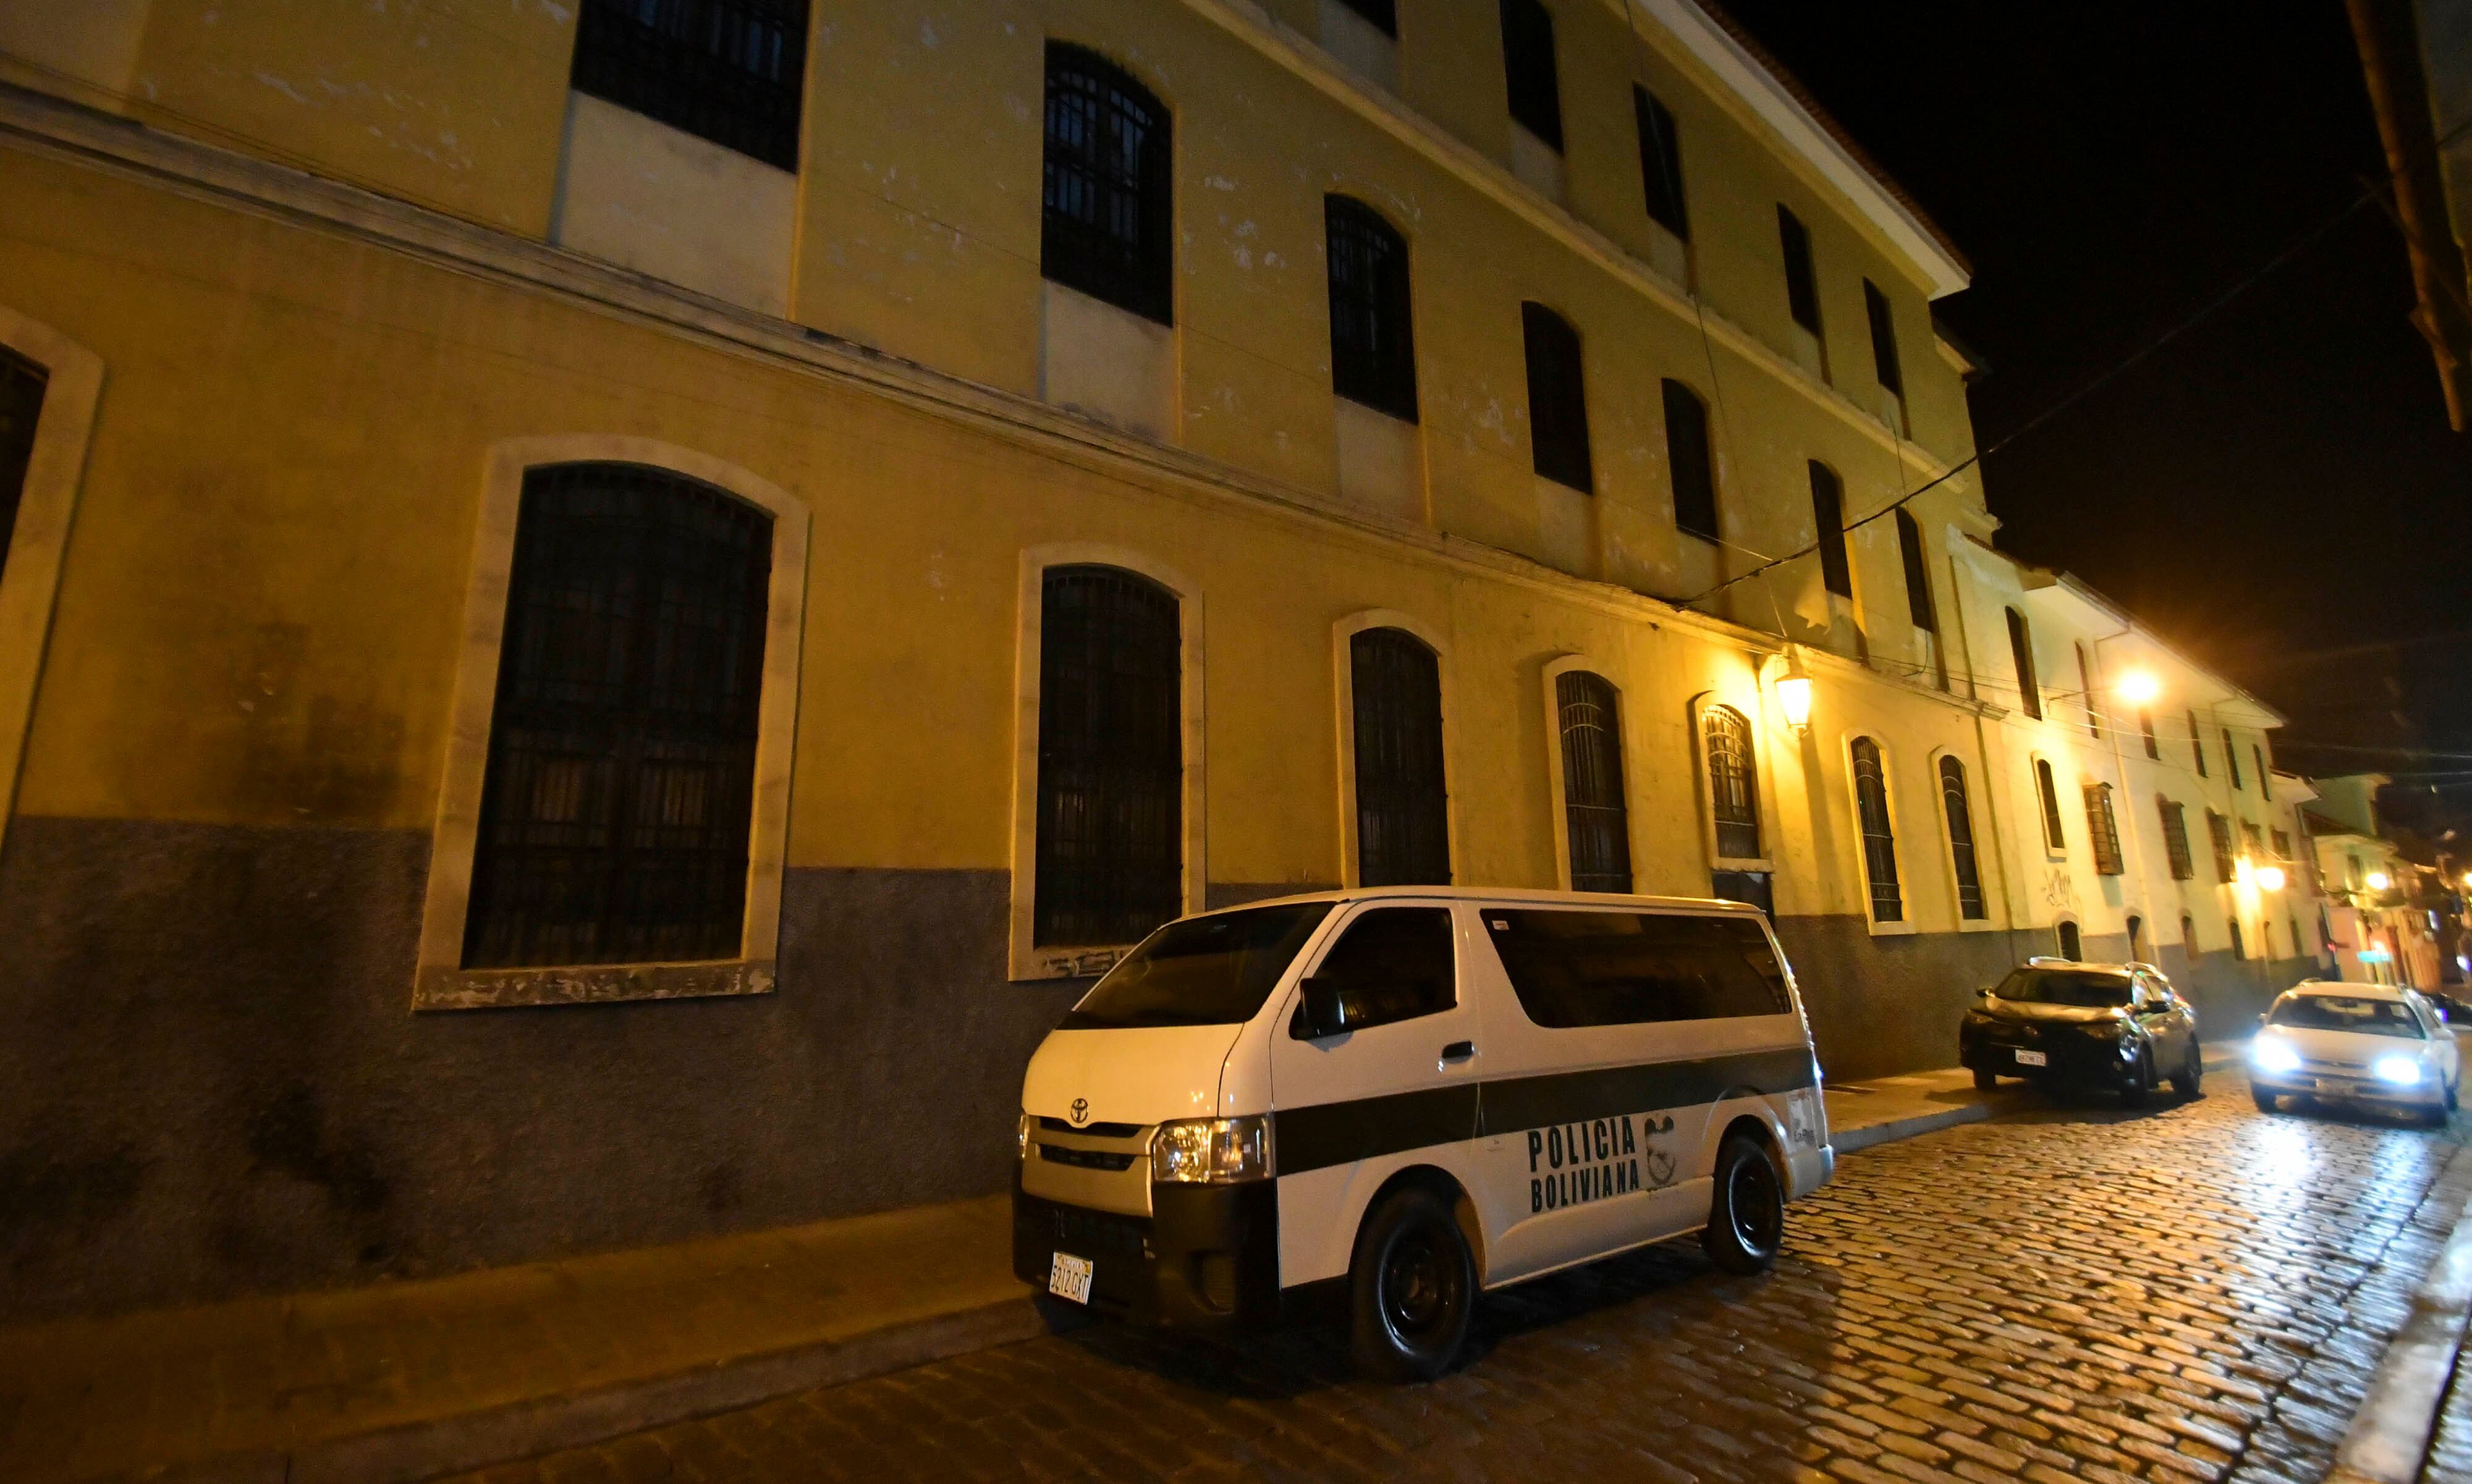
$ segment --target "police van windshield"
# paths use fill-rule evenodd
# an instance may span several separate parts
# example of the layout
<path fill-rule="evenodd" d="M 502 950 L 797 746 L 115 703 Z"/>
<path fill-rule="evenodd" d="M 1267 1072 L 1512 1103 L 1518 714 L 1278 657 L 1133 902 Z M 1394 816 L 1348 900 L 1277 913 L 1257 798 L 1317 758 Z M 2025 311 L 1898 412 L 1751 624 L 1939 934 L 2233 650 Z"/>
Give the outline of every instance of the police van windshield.
<path fill-rule="evenodd" d="M 2008 1001 L 2087 1008 L 2124 1007 L 2132 1001 L 2132 984 L 2126 975 L 2093 972 L 2021 968 L 2014 971 L 1993 991 L 1995 997 Z"/>
<path fill-rule="evenodd" d="M 1258 1012 L 1273 985 L 1334 904 L 1318 902 L 1233 910 L 1173 923 L 1153 933 L 1114 968 L 1065 1016 L 1059 1029 L 1122 1028 L 1243 1024 Z"/>
<path fill-rule="evenodd" d="M 2425 1033 L 2407 1005 L 2397 1001 L 2314 994 L 2289 996 L 2274 1006 L 2267 1019 L 2270 1025 L 2294 1028 L 2333 1030 L 2425 1040 Z"/>

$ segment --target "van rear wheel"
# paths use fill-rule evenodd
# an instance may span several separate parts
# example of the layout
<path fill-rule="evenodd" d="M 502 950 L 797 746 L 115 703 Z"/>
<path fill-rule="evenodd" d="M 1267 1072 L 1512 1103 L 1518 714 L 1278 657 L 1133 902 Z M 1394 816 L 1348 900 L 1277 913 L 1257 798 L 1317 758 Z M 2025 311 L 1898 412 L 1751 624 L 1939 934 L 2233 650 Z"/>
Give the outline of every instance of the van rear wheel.
<path fill-rule="evenodd" d="M 1471 1253 L 1448 1206 L 1427 1190 L 1408 1188 L 1391 1192 L 1369 1215 L 1360 1233 L 1350 1271 L 1351 1304 L 1350 1354 L 1359 1375 L 1392 1381 L 1424 1381 L 1440 1376 L 1458 1355 L 1467 1332 L 1475 1303 L 1476 1280 Z"/>
<path fill-rule="evenodd" d="M 1713 1172 L 1715 1189 L 1710 1218 L 1702 1234 L 1702 1246 L 1716 1265 L 1728 1272 L 1745 1275 L 1763 1271 L 1772 1263 L 1782 1244 L 1785 1201 L 1783 1180 L 1764 1144 L 1745 1133 L 1727 1135 L 1721 1146 Z"/>

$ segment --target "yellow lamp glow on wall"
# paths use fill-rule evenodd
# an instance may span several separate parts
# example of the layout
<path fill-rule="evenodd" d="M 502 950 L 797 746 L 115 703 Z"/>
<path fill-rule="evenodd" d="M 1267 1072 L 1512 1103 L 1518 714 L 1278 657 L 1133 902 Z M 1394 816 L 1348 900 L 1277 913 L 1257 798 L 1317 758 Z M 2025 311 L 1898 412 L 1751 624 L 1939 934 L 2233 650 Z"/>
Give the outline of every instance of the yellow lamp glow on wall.
<path fill-rule="evenodd" d="M 2386 891 L 2391 884 L 2391 879 L 2387 873 L 2380 871 L 2368 872 L 2365 878 L 2365 884 L 2371 891 Z"/>
<path fill-rule="evenodd" d="M 1812 684 L 1798 656 L 1790 656 L 1787 673 L 1776 681 L 1775 689 L 1780 707 L 1788 725 L 1798 730 L 1808 727 L 1812 702 Z"/>
<path fill-rule="evenodd" d="M 2254 880 L 2257 886 L 2266 891 L 2280 891 L 2285 887 L 2287 879 L 2284 870 L 2277 865 L 2268 864 L 2257 868 L 2254 874 Z"/>
<path fill-rule="evenodd" d="M 2151 671 L 2141 668 L 2129 670 L 2122 674 L 2116 684 L 2116 690 L 2121 699 L 2131 706 L 2146 706 L 2159 698 L 2162 689 L 2159 678 Z"/>

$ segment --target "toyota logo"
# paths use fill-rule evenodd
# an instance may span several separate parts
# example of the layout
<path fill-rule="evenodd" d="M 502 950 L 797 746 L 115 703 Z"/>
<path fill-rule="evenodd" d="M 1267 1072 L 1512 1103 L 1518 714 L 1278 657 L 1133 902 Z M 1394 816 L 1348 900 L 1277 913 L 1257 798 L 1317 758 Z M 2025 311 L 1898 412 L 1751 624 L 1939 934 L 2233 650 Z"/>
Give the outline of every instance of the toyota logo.
<path fill-rule="evenodd" d="M 1087 1122 L 1089 1108 L 1086 1098 L 1077 1097 L 1070 1106 L 1069 1112 L 1071 1120 L 1076 1126 Z"/>

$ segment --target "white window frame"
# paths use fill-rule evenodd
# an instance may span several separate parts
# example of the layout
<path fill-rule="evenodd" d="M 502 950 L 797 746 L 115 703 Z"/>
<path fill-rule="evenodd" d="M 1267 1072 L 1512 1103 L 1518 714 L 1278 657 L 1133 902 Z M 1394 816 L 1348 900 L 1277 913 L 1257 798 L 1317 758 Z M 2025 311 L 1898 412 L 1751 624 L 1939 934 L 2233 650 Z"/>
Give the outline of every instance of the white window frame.
<path fill-rule="evenodd" d="M 1778 817 L 1771 806 L 1770 759 L 1762 742 L 1760 695 L 1755 688 L 1748 697 L 1712 689 L 1693 695 L 1687 704 L 1686 718 L 1693 765 L 1692 773 L 1698 792 L 1698 825 L 1702 856 L 1710 870 L 1776 874 L 1773 845 Z M 1721 705 L 1743 718 L 1751 753 L 1755 805 L 1764 855 L 1747 858 L 1721 856 L 1718 850 L 1712 780 L 1708 768 L 1706 727 L 1707 712 Z"/>
<path fill-rule="evenodd" d="M 1995 852 L 1986 848 L 1977 788 L 1979 771 L 1962 753 L 1950 746 L 1933 747 L 1925 762 L 1951 914 L 1960 932 L 2007 931 L 2005 892 L 1995 889 L 1994 873 L 2003 866 Z M 1969 823 L 1975 832 L 1974 847 L 1978 884 L 1984 899 L 1985 916 L 1970 920 L 1961 913 L 1954 858 L 1954 843 L 1948 830 L 1944 795 L 1938 775 L 1941 759 L 1954 759 L 1964 772 Z"/>
<path fill-rule="evenodd" d="M 1912 935 L 1923 930 L 1915 921 L 1915 901 L 1909 864 L 1908 831 L 1896 821 L 1899 789 L 1894 781 L 1895 749 L 1872 729 L 1848 728 L 1840 735 L 1838 753 L 1845 786 L 1842 796 L 1851 829 L 1847 839 L 1852 855 L 1854 881 L 1868 931 L 1874 936 Z M 1901 921 L 1882 922 L 1874 914 L 1851 745 L 1855 740 L 1866 738 L 1879 749 L 1884 801 L 1890 827 L 1890 840 L 1904 917 Z"/>
<path fill-rule="evenodd" d="M 1332 633 L 1338 750 L 1336 759 L 1341 855 L 1339 879 L 1347 890 L 1362 885 L 1359 862 L 1353 709 L 1351 638 L 1361 631 L 1389 627 L 1402 629 L 1425 644 L 1438 656 L 1444 764 L 1446 838 L 1452 882 L 1459 884 L 1463 877 L 1459 792 L 1454 783 L 1461 775 L 1457 754 L 1452 653 L 1447 640 L 1437 626 L 1401 610 L 1375 608 L 1355 612 L 1334 623 Z M 1567 878 L 1567 858 L 1561 872 Z"/>

